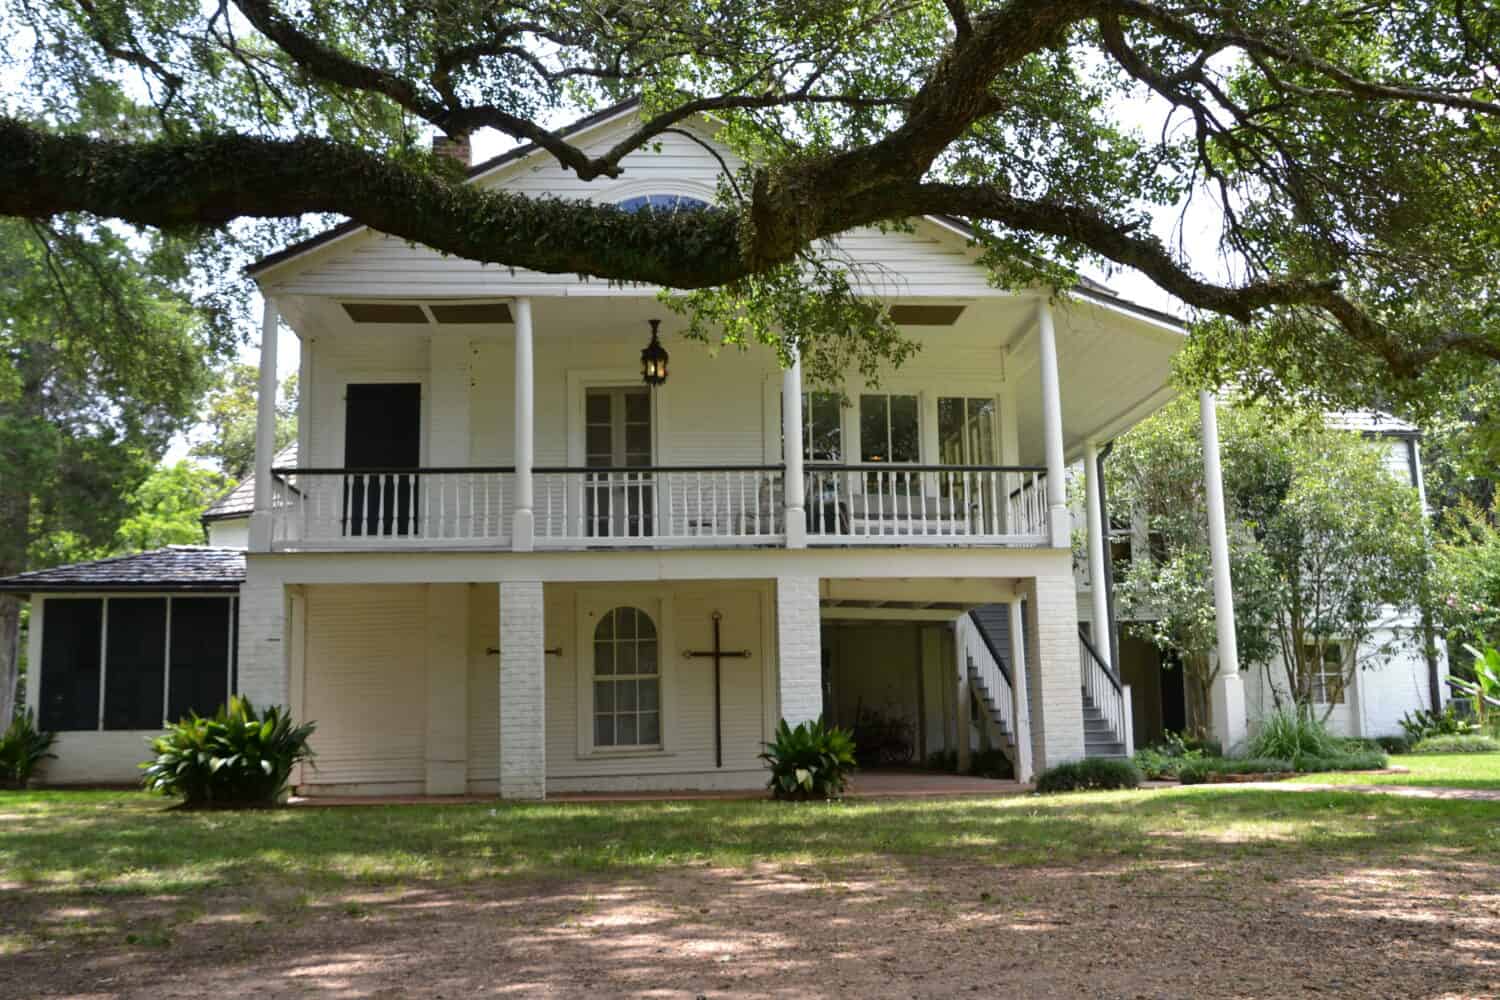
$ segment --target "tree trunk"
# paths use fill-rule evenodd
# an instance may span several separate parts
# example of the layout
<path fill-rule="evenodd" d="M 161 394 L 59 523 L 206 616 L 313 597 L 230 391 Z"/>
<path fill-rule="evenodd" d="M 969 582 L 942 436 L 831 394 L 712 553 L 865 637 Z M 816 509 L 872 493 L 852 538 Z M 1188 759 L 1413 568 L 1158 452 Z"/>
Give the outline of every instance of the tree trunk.
<path fill-rule="evenodd" d="M 17 692 L 19 677 L 19 667 L 20 599 L 10 594 L 0 594 L 0 729 L 4 728 L 17 711 Z M 38 665 L 31 665 L 32 672 Z"/>

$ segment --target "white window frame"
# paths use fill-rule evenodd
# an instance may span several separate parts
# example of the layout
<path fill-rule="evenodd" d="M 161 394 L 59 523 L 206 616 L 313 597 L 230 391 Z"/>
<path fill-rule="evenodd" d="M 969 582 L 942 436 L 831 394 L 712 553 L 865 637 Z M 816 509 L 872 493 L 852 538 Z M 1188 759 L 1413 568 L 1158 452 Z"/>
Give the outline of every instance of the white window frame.
<path fill-rule="evenodd" d="M 1338 650 L 1339 672 L 1338 681 L 1340 688 L 1340 699 L 1336 701 L 1326 700 L 1329 671 L 1326 659 L 1317 664 L 1317 671 L 1314 675 L 1313 703 L 1318 705 L 1346 707 L 1350 701 L 1350 690 L 1354 684 L 1354 679 L 1348 676 L 1351 651 L 1347 640 L 1339 639 L 1330 639 L 1325 641 L 1325 650 Z M 1317 655 L 1317 642 L 1304 642 L 1304 649 L 1306 654 Z"/>
<path fill-rule="evenodd" d="M 580 758 L 661 757 L 674 755 L 678 750 L 676 659 L 671 594 L 650 595 L 640 589 L 601 588 L 587 588 L 579 592 L 576 609 L 574 673 L 576 693 L 577 733 L 577 753 Z M 660 742 L 656 745 L 597 746 L 594 741 L 594 665 L 593 660 L 594 632 L 603 614 L 621 606 L 636 607 L 651 617 L 657 628 Z"/>

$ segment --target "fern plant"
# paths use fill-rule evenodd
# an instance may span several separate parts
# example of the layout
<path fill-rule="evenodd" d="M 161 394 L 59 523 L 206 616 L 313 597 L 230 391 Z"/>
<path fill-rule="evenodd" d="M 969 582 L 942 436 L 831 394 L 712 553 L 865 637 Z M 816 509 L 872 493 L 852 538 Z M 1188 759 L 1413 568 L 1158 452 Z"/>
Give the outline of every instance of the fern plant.
<path fill-rule="evenodd" d="M 284 795 L 294 766 L 315 756 L 308 743 L 316 724 L 294 725 L 288 712 L 276 705 L 258 713 L 248 698 L 234 697 L 209 718 L 193 714 L 170 726 L 164 734 L 152 740 L 153 759 L 142 764 L 146 789 L 181 798 L 186 807 L 219 807 L 276 804 Z"/>
<path fill-rule="evenodd" d="M 845 790 L 849 776 L 856 766 L 854 738 L 848 730 L 826 725 L 821 719 L 811 723 L 804 722 L 792 727 L 783 719 L 777 728 L 774 739 L 759 756 L 770 768 L 768 787 L 775 798 L 796 800 L 837 798 Z"/>
<path fill-rule="evenodd" d="M 0 736 L 0 787 L 25 788 L 38 764 L 43 760 L 56 757 L 50 750 L 56 738 L 54 733 L 40 731 L 35 727 L 31 712 L 16 716 Z"/>

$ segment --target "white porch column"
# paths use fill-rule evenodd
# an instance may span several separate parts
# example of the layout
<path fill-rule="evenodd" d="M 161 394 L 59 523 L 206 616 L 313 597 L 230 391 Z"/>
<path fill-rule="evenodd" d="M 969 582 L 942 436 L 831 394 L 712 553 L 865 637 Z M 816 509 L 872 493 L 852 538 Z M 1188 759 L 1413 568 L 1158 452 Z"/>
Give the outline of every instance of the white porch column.
<path fill-rule="evenodd" d="M 274 300 L 267 295 L 263 301 L 263 314 L 257 406 L 253 507 L 249 531 L 249 550 L 254 551 L 270 551 L 272 538 L 273 482 L 271 472 L 275 449 L 279 317 Z"/>
<path fill-rule="evenodd" d="M 259 710 L 275 705 L 291 708 L 290 659 L 287 622 L 289 600 L 282 580 L 265 572 L 263 564 L 251 559 L 246 580 L 240 587 L 238 617 L 237 688 L 234 693 L 246 695 Z"/>
<path fill-rule="evenodd" d="M 533 474 L 534 458 L 533 338 L 531 304 L 528 298 L 517 298 L 512 303 L 515 325 L 515 378 L 514 399 L 515 411 L 514 474 L 515 478 L 512 547 L 514 551 L 531 551 L 534 546 L 535 529 L 533 508 L 534 500 Z"/>
<path fill-rule="evenodd" d="M 545 797 L 545 673 L 543 585 L 537 581 L 501 582 L 499 589 L 500 684 L 500 797 L 507 799 L 541 799 Z"/>
<path fill-rule="evenodd" d="M 1218 673 L 1210 693 L 1211 732 L 1226 753 L 1243 742 L 1248 731 L 1242 680 L 1239 673 L 1232 587 L 1215 399 L 1211 392 L 1199 391 L 1202 446 L 1217 637 Z"/>
<path fill-rule="evenodd" d="M 776 585 L 777 679 L 780 717 L 793 726 L 818 719 L 823 713 L 821 635 L 819 581 L 818 577 L 777 577 Z"/>
<path fill-rule="evenodd" d="M 1024 629 L 1024 617 L 1021 601 L 1017 598 L 1009 602 L 1009 649 L 1014 701 L 1013 716 L 1016 721 L 1015 743 L 1016 749 L 1015 771 L 1017 781 L 1028 782 L 1033 779 L 1030 708 L 1029 668 Z"/>
<path fill-rule="evenodd" d="M 805 481 L 803 466 L 803 411 L 800 358 L 794 350 L 792 365 L 782 372 L 782 401 L 785 525 L 787 548 L 806 548 Z"/>
<path fill-rule="evenodd" d="M 1085 755 L 1082 688 L 1075 585 L 1070 560 L 1060 561 L 1056 572 L 1033 579 L 1026 605 L 1028 686 L 1034 711 L 1031 717 L 1033 767 L 1037 772 L 1067 761 L 1082 759 Z"/>
<path fill-rule="evenodd" d="M 1087 441 L 1084 452 L 1086 495 L 1087 548 L 1091 601 L 1092 637 L 1100 658 L 1107 667 L 1114 668 L 1111 658 L 1110 628 L 1105 563 L 1107 556 L 1107 531 L 1103 522 L 1102 493 L 1098 479 L 1098 448 L 1095 442 Z"/>
<path fill-rule="evenodd" d="M 1056 341 L 1051 303 L 1044 299 L 1038 302 L 1039 360 L 1042 401 L 1045 459 L 1047 471 L 1046 495 L 1049 512 L 1049 533 L 1051 546 L 1055 548 L 1071 548 L 1070 519 L 1066 504 L 1066 476 Z"/>

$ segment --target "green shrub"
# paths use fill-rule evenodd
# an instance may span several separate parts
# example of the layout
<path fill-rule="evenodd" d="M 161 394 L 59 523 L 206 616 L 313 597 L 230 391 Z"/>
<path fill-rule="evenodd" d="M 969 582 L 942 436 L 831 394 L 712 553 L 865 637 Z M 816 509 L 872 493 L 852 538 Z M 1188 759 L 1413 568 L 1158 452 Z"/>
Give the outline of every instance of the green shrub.
<path fill-rule="evenodd" d="M 1137 788 L 1142 779 L 1141 773 L 1130 760 L 1103 758 L 1089 758 L 1057 765 L 1042 772 L 1036 778 L 1035 789 L 1038 793 L 1045 794 L 1073 791 Z"/>
<path fill-rule="evenodd" d="M 1411 751 L 1411 743 L 1406 736 L 1391 736 L 1376 737 L 1375 742 L 1386 754 L 1404 754 Z"/>
<path fill-rule="evenodd" d="M 1412 746 L 1412 752 L 1421 753 L 1477 753 L 1500 752 L 1500 740 L 1491 737 L 1475 734 L 1462 735 L 1435 736 L 1424 739 Z"/>
<path fill-rule="evenodd" d="M 56 737 L 54 733 L 40 731 L 35 727 L 31 712 L 16 716 L 0 736 L 0 787 L 25 788 L 38 764 L 43 760 L 56 757 L 50 751 Z"/>
<path fill-rule="evenodd" d="M 1011 779 L 1015 777 L 1014 767 L 1010 759 L 998 748 L 975 752 L 971 757 L 969 772 L 972 776 L 996 779 Z"/>
<path fill-rule="evenodd" d="M 294 726 L 288 713 L 275 705 L 258 714 L 248 698 L 234 697 L 209 718 L 192 715 L 173 724 L 150 744 L 155 758 L 142 764 L 146 789 L 182 798 L 186 807 L 220 807 L 275 804 L 283 797 L 294 765 L 314 757 L 307 743 L 316 724 Z"/>
<path fill-rule="evenodd" d="M 1360 752 L 1340 752 L 1324 756 L 1305 756 L 1297 759 L 1294 763 L 1295 770 L 1299 773 L 1317 773 L 1322 772 L 1380 770 L 1388 767 L 1388 760 L 1383 751 L 1362 751 Z"/>
<path fill-rule="evenodd" d="M 1215 775 L 1244 775 L 1291 774 L 1294 770 L 1292 763 L 1287 759 L 1250 757 L 1242 758 L 1222 758 L 1206 758 L 1185 762 L 1179 769 L 1178 778 L 1181 783 L 1187 785 L 1207 782 Z"/>
<path fill-rule="evenodd" d="M 1295 763 L 1303 757 L 1333 757 L 1345 752 L 1344 741 L 1330 734 L 1321 722 L 1294 712 L 1278 711 L 1265 718 L 1247 745 L 1246 757 L 1289 760 Z"/>
<path fill-rule="evenodd" d="M 1155 780 L 1175 778 L 1183 763 L 1209 756 L 1217 756 L 1217 744 L 1211 746 L 1214 753 L 1210 753 L 1200 744 L 1189 743 L 1176 733 L 1168 732 L 1162 743 L 1140 749 L 1134 754 L 1133 761 L 1147 779 Z"/>
<path fill-rule="evenodd" d="M 1476 728 L 1471 721 L 1458 715 L 1455 703 L 1450 702 L 1441 712 L 1437 713 L 1424 709 L 1406 714 L 1399 722 L 1410 743 L 1415 744 L 1426 738 L 1434 736 L 1465 735 L 1473 732 Z"/>
<path fill-rule="evenodd" d="M 850 774 L 856 767 L 854 739 L 848 730 L 826 725 L 821 719 L 811 723 L 801 723 L 792 728 L 782 719 L 775 733 L 775 738 L 759 756 L 770 766 L 768 787 L 776 798 L 797 800 L 836 798 L 844 792 Z"/>

